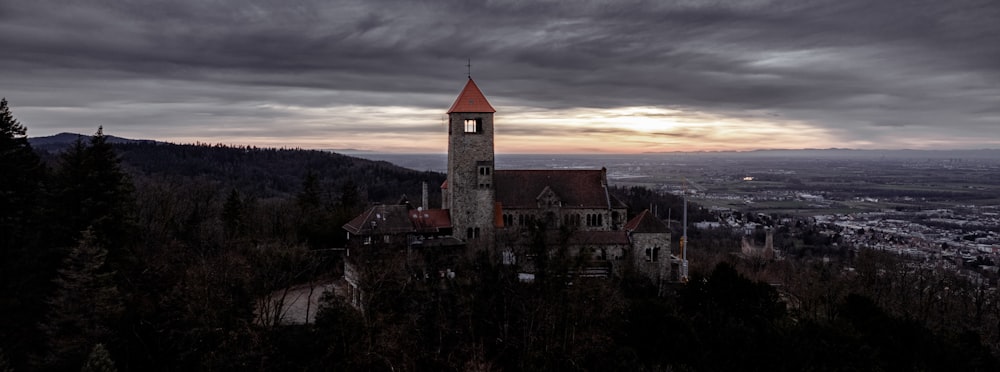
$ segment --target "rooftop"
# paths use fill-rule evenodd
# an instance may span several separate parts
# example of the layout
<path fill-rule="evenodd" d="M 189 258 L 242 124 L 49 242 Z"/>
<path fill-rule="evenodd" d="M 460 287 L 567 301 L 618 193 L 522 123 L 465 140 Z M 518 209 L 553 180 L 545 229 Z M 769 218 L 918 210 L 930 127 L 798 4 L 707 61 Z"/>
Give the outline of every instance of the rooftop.
<path fill-rule="evenodd" d="M 495 113 L 496 111 L 489 103 L 482 92 L 470 77 L 466 85 L 453 104 L 447 113 Z"/>

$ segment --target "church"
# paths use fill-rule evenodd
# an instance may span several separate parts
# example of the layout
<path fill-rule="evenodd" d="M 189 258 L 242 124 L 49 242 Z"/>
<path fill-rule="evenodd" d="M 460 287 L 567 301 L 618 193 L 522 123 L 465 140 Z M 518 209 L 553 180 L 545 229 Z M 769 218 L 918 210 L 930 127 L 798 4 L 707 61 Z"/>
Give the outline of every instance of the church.
<path fill-rule="evenodd" d="M 375 205 L 342 227 L 349 233 L 349 249 L 362 249 L 373 244 L 405 245 L 412 250 L 450 249 L 460 251 L 486 251 L 499 262 L 517 266 L 530 279 L 537 250 L 528 249 L 542 238 L 547 245 L 564 247 L 585 261 L 579 275 L 608 276 L 630 267 L 644 274 L 658 284 L 670 279 L 670 229 L 647 210 L 628 220 L 627 206 L 609 193 L 606 169 L 507 170 L 495 168 L 494 109 L 471 76 L 448 111 L 448 132 L 447 179 L 441 186 L 442 206 L 429 209 L 426 184 L 423 191 L 423 205 L 414 208 L 404 201 L 398 205 Z"/>

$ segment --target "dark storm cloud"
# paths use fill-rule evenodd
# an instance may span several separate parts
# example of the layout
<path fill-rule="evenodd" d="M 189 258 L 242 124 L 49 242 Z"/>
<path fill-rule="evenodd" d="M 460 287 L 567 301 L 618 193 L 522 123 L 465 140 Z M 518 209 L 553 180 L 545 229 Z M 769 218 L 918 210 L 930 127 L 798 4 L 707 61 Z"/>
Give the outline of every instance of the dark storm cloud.
<path fill-rule="evenodd" d="M 591 1 L 587 2 L 529 1 L 262 1 L 44 1 L 0 2 L 0 90 L 35 134 L 73 126 L 74 117 L 90 126 L 111 122 L 159 134 L 200 128 L 247 125 L 250 132 L 309 115 L 259 107 L 331 108 L 330 116 L 349 106 L 414 106 L 444 111 L 463 84 L 466 58 L 472 58 L 472 75 L 495 105 L 559 110 L 651 106 L 740 117 L 767 115 L 827 128 L 842 141 L 867 140 L 889 129 L 907 130 L 909 136 L 1000 138 L 1000 42 L 1000 5 L 993 0 L 921 1 Z M 316 128 L 287 126 L 283 135 L 315 135 Z M 386 127 L 385 131 L 441 130 L 435 125 Z M 359 131 L 350 123 L 331 118 L 330 130 Z M 665 136 L 692 136 L 671 130 Z"/>

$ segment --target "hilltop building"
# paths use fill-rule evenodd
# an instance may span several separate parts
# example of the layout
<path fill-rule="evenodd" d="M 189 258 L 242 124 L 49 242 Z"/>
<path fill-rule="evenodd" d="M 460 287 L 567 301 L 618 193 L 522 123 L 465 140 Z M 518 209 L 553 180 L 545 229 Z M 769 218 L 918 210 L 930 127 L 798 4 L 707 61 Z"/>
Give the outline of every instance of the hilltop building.
<path fill-rule="evenodd" d="M 342 227 L 349 232 L 350 249 L 363 249 L 375 243 L 405 245 L 409 252 L 447 249 L 466 252 L 484 250 L 505 264 L 516 265 L 530 277 L 537 252 L 529 248 L 541 240 L 552 247 L 562 247 L 586 262 L 580 274 L 598 276 L 610 275 L 630 265 L 659 284 L 670 276 L 670 230 L 664 223 L 646 210 L 627 222 L 627 206 L 609 193 L 606 169 L 572 170 L 499 170 L 494 167 L 494 109 L 471 77 L 449 110 L 447 179 L 441 186 L 442 204 L 439 209 L 428 209 L 425 185 L 423 206 L 416 208 L 400 205 L 376 205 Z M 355 278 L 347 277 L 353 287 Z"/>

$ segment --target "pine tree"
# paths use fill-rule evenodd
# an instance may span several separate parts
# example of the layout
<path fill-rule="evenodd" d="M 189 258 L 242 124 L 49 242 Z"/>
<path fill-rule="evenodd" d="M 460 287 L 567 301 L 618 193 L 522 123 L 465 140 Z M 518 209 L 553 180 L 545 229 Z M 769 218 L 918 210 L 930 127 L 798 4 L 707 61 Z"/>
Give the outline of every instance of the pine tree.
<path fill-rule="evenodd" d="M 45 198 L 45 168 L 27 140 L 25 127 L 14 118 L 6 99 L 0 99 L 0 314 L 4 314 L 0 319 L 0 344 L 16 359 L 8 362 L 15 364 L 23 363 L 23 357 L 35 343 L 36 335 L 34 325 L 42 319 L 37 315 L 44 306 L 45 292 L 59 259 L 48 250 L 40 249 L 45 232 L 51 225 L 41 221 L 45 215 L 40 205 Z"/>
<path fill-rule="evenodd" d="M 81 372 L 116 372 L 117 370 L 109 352 L 102 343 L 98 343 L 93 348 L 87 360 L 81 369 Z"/>
<path fill-rule="evenodd" d="M 94 226 L 95 232 L 102 241 L 110 243 L 109 247 L 120 247 L 128 237 L 131 227 L 132 212 L 134 208 L 134 188 L 129 177 L 120 167 L 120 159 L 103 133 L 103 128 L 99 128 L 95 135 L 91 137 L 89 145 L 86 149 L 85 166 L 88 171 L 86 189 L 88 195 L 83 206 L 91 219 L 90 224 Z"/>
<path fill-rule="evenodd" d="M 244 218 L 245 208 L 243 199 L 238 191 L 234 188 L 229 195 L 223 205 L 222 217 L 223 227 L 228 238 L 232 239 L 241 236 L 245 231 L 245 223 Z"/>
<path fill-rule="evenodd" d="M 134 188 L 129 177 L 121 168 L 119 158 L 103 133 L 103 128 L 99 128 L 86 144 L 81 138 L 60 157 L 60 165 L 56 174 L 57 191 L 56 189 L 57 210 L 61 218 L 60 224 L 66 227 L 61 236 L 63 244 L 79 240 L 79 232 L 90 227 L 97 238 L 112 250 L 123 245 L 129 236 L 132 214 L 134 207 Z"/>
<path fill-rule="evenodd" d="M 88 173 L 86 155 L 86 146 L 81 136 L 65 151 L 60 154 L 58 166 L 54 174 L 54 194 L 52 211 L 54 215 L 56 231 L 51 239 L 54 245 L 67 248 L 80 238 L 79 233 L 90 225 L 90 218 L 84 207 L 87 191 Z"/>
<path fill-rule="evenodd" d="M 322 199 L 322 192 L 318 176 L 312 171 L 308 171 L 305 176 L 302 183 L 302 189 L 297 196 L 298 206 L 304 210 L 313 210 L 321 207 Z"/>
<path fill-rule="evenodd" d="M 36 208 L 37 199 L 43 176 L 41 162 L 28 142 L 27 129 L 16 120 L 7 105 L 7 99 L 0 100 L 0 179 L 4 180 L 0 185 L 0 261 L 5 263 L 11 247 L 22 244 L 31 217 Z"/>
<path fill-rule="evenodd" d="M 120 317 L 123 311 L 122 299 L 113 280 L 114 273 L 108 270 L 105 264 L 108 250 L 98 243 L 91 231 L 87 230 L 83 234 L 80 243 L 70 251 L 58 273 L 55 283 L 57 288 L 49 303 L 48 321 L 41 326 L 48 343 L 48 351 L 43 363 L 50 367 L 64 368 L 82 361 L 87 352 L 87 347 L 95 342 L 108 342 L 113 336 L 112 327 Z"/>
<path fill-rule="evenodd" d="M 302 189 L 296 197 L 299 208 L 299 227 L 298 232 L 300 240 L 307 243 L 313 248 L 327 248 L 334 236 L 336 227 L 330 224 L 331 212 L 324 206 L 323 191 L 318 177 L 313 171 L 308 171 L 302 182 Z"/>
<path fill-rule="evenodd" d="M 7 284 L 9 279 L 6 274 L 13 273 L 7 266 L 20 260 L 25 246 L 34 243 L 31 232 L 37 231 L 36 220 L 44 174 L 40 159 L 27 141 L 26 128 L 14 118 L 5 99 L 0 99 L 0 179 L 4 180 L 0 184 L 0 267 L 5 274 L 0 274 L 0 283 Z"/>

